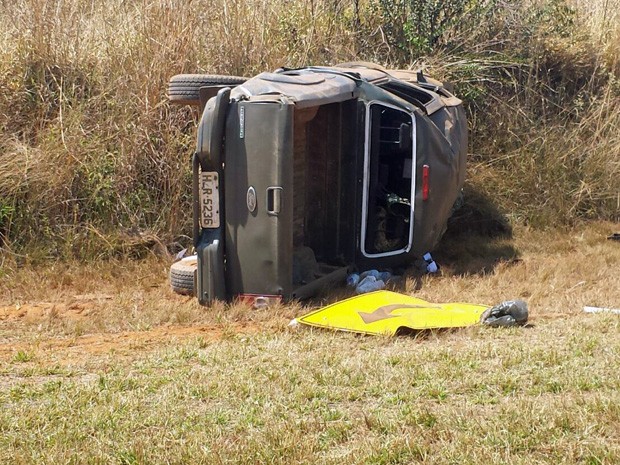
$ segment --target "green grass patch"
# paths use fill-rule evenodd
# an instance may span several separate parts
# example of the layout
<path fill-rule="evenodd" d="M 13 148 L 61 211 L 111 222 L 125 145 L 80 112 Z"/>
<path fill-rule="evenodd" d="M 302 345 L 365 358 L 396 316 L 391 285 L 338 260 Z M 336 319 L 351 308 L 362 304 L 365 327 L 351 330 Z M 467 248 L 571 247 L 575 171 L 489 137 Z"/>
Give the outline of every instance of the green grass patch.
<path fill-rule="evenodd" d="M 609 332 L 609 320 L 592 321 L 588 331 L 580 332 L 584 317 L 512 331 L 487 330 L 474 334 L 449 333 L 421 342 L 408 336 L 389 340 L 318 331 L 264 334 L 204 346 L 199 340 L 189 341 L 125 362 L 120 360 L 82 376 L 64 374 L 21 378 L 18 363 L 5 370 L 4 379 L 11 379 L 12 388 L 0 390 L 0 457 L 12 463 L 316 463 L 409 463 L 417 461 L 444 464 L 458 460 L 464 463 L 612 463 L 620 459 L 620 449 L 614 439 L 620 423 L 619 325 Z M 563 344 L 554 335 L 555 328 L 573 335 Z M 599 350 L 584 352 L 583 347 L 592 347 L 592 333 L 597 333 Z"/>

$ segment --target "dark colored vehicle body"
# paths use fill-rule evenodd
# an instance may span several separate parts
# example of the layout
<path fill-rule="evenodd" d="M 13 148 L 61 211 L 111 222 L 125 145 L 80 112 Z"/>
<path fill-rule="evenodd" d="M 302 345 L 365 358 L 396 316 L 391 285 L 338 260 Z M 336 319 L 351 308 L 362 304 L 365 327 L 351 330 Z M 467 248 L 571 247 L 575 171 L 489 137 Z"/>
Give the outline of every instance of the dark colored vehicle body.
<path fill-rule="evenodd" d="M 440 84 L 412 71 L 388 71 L 373 64 L 359 63 L 328 67 L 312 67 L 261 74 L 233 88 L 217 87 L 200 90 L 218 94 L 207 101 L 198 127 L 197 148 L 194 157 L 194 238 L 198 261 L 195 289 L 199 302 L 206 305 L 214 299 L 231 299 L 240 296 L 294 298 L 308 297 L 329 282 L 343 278 L 350 269 L 388 268 L 401 265 L 432 250 L 441 236 L 464 181 L 467 144 L 467 123 L 462 103 Z"/>

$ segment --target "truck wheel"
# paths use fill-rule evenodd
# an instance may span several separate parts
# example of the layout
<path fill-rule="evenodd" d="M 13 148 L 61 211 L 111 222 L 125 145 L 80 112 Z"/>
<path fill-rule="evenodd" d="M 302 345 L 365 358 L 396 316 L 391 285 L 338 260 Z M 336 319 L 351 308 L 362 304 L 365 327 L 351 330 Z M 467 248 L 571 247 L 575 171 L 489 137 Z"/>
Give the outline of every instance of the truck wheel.
<path fill-rule="evenodd" d="M 171 265 L 169 275 L 170 284 L 173 291 L 179 294 L 186 295 L 194 295 L 194 277 L 197 266 L 197 258 L 194 254 L 194 256 L 187 257 Z"/>
<path fill-rule="evenodd" d="M 190 74 L 174 75 L 169 81 L 168 90 L 168 97 L 170 102 L 176 104 L 181 104 L 198 105 L 200 101 L 200 88 L 214 86 L 229 86 L 233 87 L 244 83 L 248 78 L 236 76 L 212 75 Z"/>

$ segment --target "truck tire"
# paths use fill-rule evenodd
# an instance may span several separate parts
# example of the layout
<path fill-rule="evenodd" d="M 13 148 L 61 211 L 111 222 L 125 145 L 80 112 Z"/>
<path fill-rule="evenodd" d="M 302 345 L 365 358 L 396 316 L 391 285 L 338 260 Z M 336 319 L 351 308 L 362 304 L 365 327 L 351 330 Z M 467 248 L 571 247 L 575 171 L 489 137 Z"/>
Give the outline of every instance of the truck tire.
<path fill-rule="evenodd" d="M 186 295 L 194 295 L 194 277 L 197 266 L 197 260 L 195 256 L 185 258 L 180 261 L 173 263 L 170 268 L 169 275 L 170 284 L 173 291 L 179 294 Z"/>
<path fill-rule="evenodd" d="M 229 86 L 233 87 L 244 83 L 249 78 L 236 76 L 213 75 L 191 74 L 174 75 L 169 81 L 168 90 L 168 96 L 170 103 L 179 104 L 199 105 L 200 101 L 200 88 L 212 86 Z"/>

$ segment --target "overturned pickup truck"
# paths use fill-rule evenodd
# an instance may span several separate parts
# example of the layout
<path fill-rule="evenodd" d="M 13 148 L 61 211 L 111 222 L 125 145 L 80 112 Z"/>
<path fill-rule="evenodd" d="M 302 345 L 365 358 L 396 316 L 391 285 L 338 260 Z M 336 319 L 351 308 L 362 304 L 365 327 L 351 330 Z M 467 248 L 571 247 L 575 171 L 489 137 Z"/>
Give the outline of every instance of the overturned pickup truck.
<path fill-rule="evenodd" d="M 440 238 L 464 182 L 467 145 L 467 123 L 462 103 L 441 83 L 414 71 L 388 70 L 374 64 L 357 62 L 330 67 L 309 67 L 262 73 L 250 79 L 232 76 L 178 75 L 170 79 L 168 97 L 173 103 L 201 105 L 202 110 L 193 162 L 193 195 L 194 241 L 197 257 L 194 291 L 201 304 L 208 304 L 214 299 L 248 299 L 260 302 L 308 297 L 330 282 L 343 279 L 349 270 L 399 266 L 432 250 Z"/>

